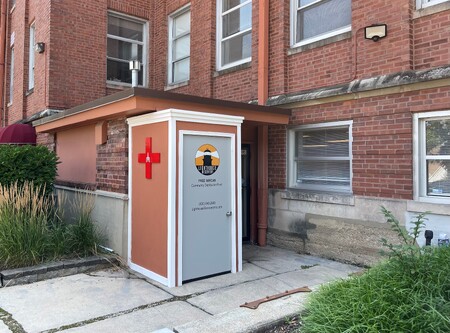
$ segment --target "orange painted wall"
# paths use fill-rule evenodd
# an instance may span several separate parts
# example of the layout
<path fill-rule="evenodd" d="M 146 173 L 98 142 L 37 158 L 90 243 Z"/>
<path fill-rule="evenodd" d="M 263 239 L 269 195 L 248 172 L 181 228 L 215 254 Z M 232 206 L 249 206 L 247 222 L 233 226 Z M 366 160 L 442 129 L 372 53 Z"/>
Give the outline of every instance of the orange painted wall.
<path fill-rule="evenodd" d="M 95 128 L 94 124 L 89 126 L 74 128 L 66 131 L 58 132 L 56 135 L 56 152 L 59 157 L 61 162 L 58 166 L 58 174 L 57 179 L 63 181 L 81 183 L 95 184 L 96 180 L 96 156 L 95 133 Z"/>
<path fill-rule="evenodd" d="M 168 276 L 167 270 L 168 208 L 168 122 L 138 126 L 132 128 L 132 150 L 129 156 L 132 161 L 132 179 L 131 183 L 132 203 L 131 257 L 132 262 L 164 277 Z M 138 153 L 145 153 L 145 137 L 152 137 L 152 151 L 160 154 L 160 163 L 152 164 L 152 179 L 145 179 L 145 164 L 138 163 Z"/>

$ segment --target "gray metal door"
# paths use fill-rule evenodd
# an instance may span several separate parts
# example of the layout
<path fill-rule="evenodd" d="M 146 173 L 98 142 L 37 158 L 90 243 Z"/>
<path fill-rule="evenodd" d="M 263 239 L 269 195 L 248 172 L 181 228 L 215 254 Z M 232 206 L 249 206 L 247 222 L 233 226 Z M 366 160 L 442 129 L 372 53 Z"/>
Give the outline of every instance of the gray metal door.
<path fill-rule="evenodd" d="M 182 279 L 184 281 L 231 271 L 231 224 L 234 220 L 232 202 L 232 174 L 231 138 L 227 137 L 195 135 L 184 134 L 183 141 L 182 177 Z"/>

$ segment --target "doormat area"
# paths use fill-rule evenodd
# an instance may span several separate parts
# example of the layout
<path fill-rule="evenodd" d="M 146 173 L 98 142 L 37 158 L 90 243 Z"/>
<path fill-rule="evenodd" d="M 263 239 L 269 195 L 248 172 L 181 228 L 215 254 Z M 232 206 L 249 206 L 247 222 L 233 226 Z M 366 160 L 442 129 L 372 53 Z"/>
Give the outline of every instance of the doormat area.
<path fill-rule="evenodd" d="M 39 265 L 14 269 L 5 270 L 0 272 L 0 287 L 7 287 L 17 285 L 27 284 L 44 280 L 98 270 L 110 267 L 114 265 L 120 264 L 116 257 L 112 256 L 92 256 L 84 258 L 63 260 L 55 262 L 44 263 Z"/>

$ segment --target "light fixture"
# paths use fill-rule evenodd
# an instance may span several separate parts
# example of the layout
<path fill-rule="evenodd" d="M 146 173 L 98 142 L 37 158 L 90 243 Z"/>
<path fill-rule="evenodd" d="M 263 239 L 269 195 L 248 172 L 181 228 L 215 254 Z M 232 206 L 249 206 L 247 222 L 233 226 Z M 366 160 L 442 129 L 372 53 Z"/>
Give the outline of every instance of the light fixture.
<path fill-rule="evenodd" d="M 129 63 L 129 69 L 131 70 L 135 70 L 140 71 L 141 67 L 141 64 L 139 60 L 130 60 Z"/>
<path fill-rule="evenodd" d="M 385 24 L 373 24 L 373 25 L 365 27 L 364 29 L 365 33 L 365 38 L 373 40 L 375 42 L 387 36 L 387 25 Z"/>
<path fill-rule="evenodd" d="M 138 74 L 141 68 L 141 62 L 138 60 L 130 60 L 129 63 L 129 69 L 131 70 L 132 74 L 132 87 L 137 87 L 139 79 L 138 78 Z"/>
<path fill-rule="evenodd" d="M 45 51 L 45 43 L 43 42 L 39 42 L 35 44 L 35 50 L 36 52 L 41 54 L 42 53 Z"/>

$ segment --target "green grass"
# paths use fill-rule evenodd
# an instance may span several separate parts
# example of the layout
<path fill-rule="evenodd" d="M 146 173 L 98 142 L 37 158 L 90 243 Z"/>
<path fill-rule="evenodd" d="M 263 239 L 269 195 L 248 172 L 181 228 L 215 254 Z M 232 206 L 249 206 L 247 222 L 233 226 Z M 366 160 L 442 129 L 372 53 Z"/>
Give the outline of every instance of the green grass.
<path fill-rule="evenodd" d="M 56 207 L 53 197 L 42 195 L 43 191 L 27 182 L 22 186 L 14 185 L 10 187 L 0 187 L 0 269 L 29 266 L 52 260 L 68 257 L 83 256 L 95 253 L 99 239 L 98 233 L 93 223 L 91 216 L 93 205 L 93 197 L 77 197 L 74 202 L 70 221 L 63 221 L 64 213 Z"/>
<path fill-rule="evenodd" d="M 424 215 L 419 215 L 415 222 L 415 226 L 410 234 L 400 231 L 398 222 L 388 211 L 384 211 L 393 229 L 403 233 L 402 237 L 404 244 L 394 246 L 385 242 L 390 259 L 370 269 L 365 274 L 322 286 L 319 291 L 311 295 L 302 318 L 304 325 L 301 330 L 302 333 L 332 333 L 341 332 L 352 333 L 411 332 L 415 333 L 428 332 L 450 332 L 450 248 L 419 248 L 412 243 L 418 236 L 423 225 Z"/>
<path fill-rule="evenodd" d="M 405 269 L 404 263 L 394 258 L 369 270 L 364 275 L 326 285 L 320 288 L 320 292 L 312 294 L 303 317 L 304 326 L 301 333 L 354 332 L 450 332 L 450 248 L 435 248 L 428 251 L 423 255 L 410 260 L 410 269 Z"/>

